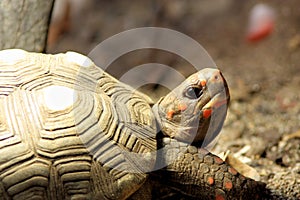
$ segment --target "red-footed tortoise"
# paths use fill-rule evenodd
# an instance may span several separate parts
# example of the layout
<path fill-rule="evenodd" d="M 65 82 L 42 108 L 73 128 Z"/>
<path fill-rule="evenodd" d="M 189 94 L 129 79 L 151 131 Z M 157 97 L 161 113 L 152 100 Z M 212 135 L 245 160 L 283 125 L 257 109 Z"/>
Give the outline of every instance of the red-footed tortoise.
<path fill-rule="evenodd" d="M 241 175 L 217 157 L 202 148 L 211 142 L 219 132 L 225 119 L 229 97 L 228 89 L 225 80 L 217 69 L 204 69 L 194 74 L 151 108 L 150 98 L 113 78 L 98 67 L 88 58 L 80 54 L 72 52 L 54 55 L 31 53 L 21 50 L 5 50 L 0 52 L 0 199 L 128 199 L 165 199 L 179 197 L 185 199 L 251 199 L 259 197 L 257 191 L 265 187 L 258 183 Z"/>

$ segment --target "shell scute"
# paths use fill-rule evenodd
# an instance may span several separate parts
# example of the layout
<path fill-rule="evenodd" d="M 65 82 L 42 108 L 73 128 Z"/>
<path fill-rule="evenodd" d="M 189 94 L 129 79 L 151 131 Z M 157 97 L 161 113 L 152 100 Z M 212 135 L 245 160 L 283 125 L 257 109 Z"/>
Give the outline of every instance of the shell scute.
<path fill-rule="evenodd" d="M 148 102 L 135 91 L 112 77 L 99 68 L 88 58 L 82 55 L 70 52 L 66 54 L 51 55 L 32 53 L 20 50 L 9 50 L 4 53 L 0 51 L 0 152 L 0 188 L 3 187 L 5 191 L 4 195 L 11 198 L 24 197 L 34 193 L 54 199 L 65 199 L 78 196 L 90 198 L 92 194 L 97 196 L 114 194 L 118 198 L 125 198 L 140 187 L 147 176 L 145 172 L 155 165 L 156 135 L 155 119 Z M 112 182 L 103 188 L 103 173 Z M 16 176 L 26 172 L 28 176 Z M 10 58 L 4 58 L 6 54 L 10 54 Z M 144 154 L 151 152 L 152 157 Z M 35 171 L 38 165 L 41 170 Z M 55 194 L 48 191 L 58 191 Z M 136 162 L 131 161 L 138 158 Z"/>

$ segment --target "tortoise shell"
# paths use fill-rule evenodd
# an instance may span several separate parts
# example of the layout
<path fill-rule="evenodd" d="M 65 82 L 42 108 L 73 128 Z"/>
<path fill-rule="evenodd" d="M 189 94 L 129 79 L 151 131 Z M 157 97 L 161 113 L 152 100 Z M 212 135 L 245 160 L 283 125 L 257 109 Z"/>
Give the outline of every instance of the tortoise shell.
<path fill-rule="evenodd" d="M 21 50 L 5 50 L 0 52 L 0 192 L 0 196 L 5 199 L 125 199 L 140 187 L 147 177 L 146 171 L 150 171 L 155 163 L 156 138 L 156 130 L 155 119 L 150 106 L 147 97 L 115 79 L 95 65 L 90 59 L 78 53 L 70 52 L 63 54 L 51 55 L 31 53 Z"/>

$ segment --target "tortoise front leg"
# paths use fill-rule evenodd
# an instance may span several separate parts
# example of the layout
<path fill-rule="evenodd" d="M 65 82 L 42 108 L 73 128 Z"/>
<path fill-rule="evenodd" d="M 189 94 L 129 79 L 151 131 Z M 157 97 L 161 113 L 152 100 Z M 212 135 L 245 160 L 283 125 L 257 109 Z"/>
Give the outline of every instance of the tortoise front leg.
<path fill-rule="evenodd" d="M 210 153 L 207 150 L 183 143 L 179 142 L 176 140 L 164 137 L 163 142 L 164 147 L 161 153 L 167 156 L 158 156 L 160 164 L 167 164 L 166 167 L 153 174 L 154 186 L 160 185 L 152 190 L 152 198 L 159 199 L 165 199 L 179 197 L 182 199 L 216 199 L 220 200 L 227 199 L 262 199 L 267 198 L 267 191 L 264 183 L 255 181 L 242 175 L 222 160 L 217 156 Z"/>

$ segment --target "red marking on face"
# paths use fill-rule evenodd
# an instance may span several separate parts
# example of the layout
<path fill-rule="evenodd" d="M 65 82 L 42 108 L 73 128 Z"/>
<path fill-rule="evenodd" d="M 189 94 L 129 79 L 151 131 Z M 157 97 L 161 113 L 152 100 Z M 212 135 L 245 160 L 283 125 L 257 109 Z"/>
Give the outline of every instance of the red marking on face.
<path fill-rule="evenodd" d="M 169 110 L 167 113 L 167 119 L 169 119 L 169 120 L 173 118 L 175 112 L 173 111 L 175 110 Z"/>
<path fill-rule="evenodd" d="M 217 108 L 227 103 L 227 100 L 222 100 L 224 101 L 220 101 L 214 104 L 214 107 Z"/>
<path fill-rule="evenodd" d="M 231 190 L 233 186 L 232 182 L 230 181 L 226 181 L 224 185 L 227 190 Z"/>
<path fill-rule="evenodd" d="M 231 175 L 236 175 L 237 173 L 237 172 L 234 168 L 230 167 L 229 166 L 228 172 L 229 170 L 229 173 L 233 174 Z"/>
<path fill-rule="evenodd" d="M 203 112 L 203 117 L 205 118 L 209 118 L 211 116 L 212 110 L 210 109 L 205 109 Z"/>
<path fill-rule="evenodd" d="M 187 109 L 187 105 L 183 103 L 182 103 L 178 105 L 178 109 L 181 111 L 185 111 Z"/>
<path fill-rule="evenodd" d="M 208 177 L 207 179 L 207 183 L 210 185 L 211 185 L 215 182 L 214 181 L 213 177 Z"/>
<path fill-rule="evenodd" d="M 203 88 L 206 84 L 206 80 L 202 80 L 200 83 L 200 84 Z"/>

